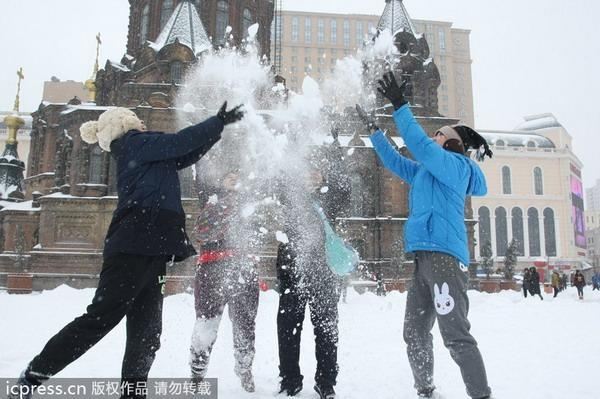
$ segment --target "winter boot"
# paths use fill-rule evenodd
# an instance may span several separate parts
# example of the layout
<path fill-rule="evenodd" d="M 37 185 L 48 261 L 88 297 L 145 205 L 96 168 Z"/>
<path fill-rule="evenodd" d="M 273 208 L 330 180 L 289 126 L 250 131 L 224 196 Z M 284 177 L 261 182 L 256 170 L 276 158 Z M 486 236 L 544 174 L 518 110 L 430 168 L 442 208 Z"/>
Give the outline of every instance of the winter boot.
<path fill-rule="evenodd" d="M 250 393 L 255 392 L 255 385 L 253 376 L 251 371 L 247 371 L 240 374 L 239 376 L 241 383 L 242 386 L 245 391 Z"/>
<path fill-rule="evenodd" d="M 12 388 L 7 398 L 10 399 L 31 399 L 33 393 L 37 387 L 41 384 L 37 381 L 33 381 L 27 377 L 27 372 L 30 370 L 28 369 L 23 371 L 17 381 L 16 386 L 10 387 Z"/>
<path fill-rule="evenodd" d="M 318 384 L 314 386 L 314 390 L 319 394 L 320 399 L 333 399 L 337 398 L 334 388 L 330 385 L 320 385 Z"/>
<path fill-rule="evenodd" d="M 289 396 L 294 396 L 300 392 L 303 389 L 302 378 L 298 379 L 283 379 L 280 384 L 280 389 L 279 393 L 285 393 Z"/>

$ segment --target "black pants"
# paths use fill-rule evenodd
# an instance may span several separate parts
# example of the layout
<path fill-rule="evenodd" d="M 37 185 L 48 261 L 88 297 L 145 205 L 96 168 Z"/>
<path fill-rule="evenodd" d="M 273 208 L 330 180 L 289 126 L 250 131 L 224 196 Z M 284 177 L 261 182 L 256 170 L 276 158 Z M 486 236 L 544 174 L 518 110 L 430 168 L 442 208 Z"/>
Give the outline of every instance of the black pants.
<path fill-rule="evenodd" d="M 41 353 L 32 360 L 28 369 L 28 377 L 41 383 L 62 370 L 85 353 L 109 332 L 126 316 L 127 341 L 122 367 L 122 380 L 135 382 L 146 380 L 157 350 L 160 346 L 160 337 L 162 329 L 162 314 L 163 292 L 166 270 L 166 258 L 147 256 L 119 254 L 104 261 L 98 286 L 91 304 L 87 308 L 86 313 L 74 320 L 48 341 Z"/>
<path fill-rule="evenodd" d="M 558 293 L 559 293 L 559 289 L 558 286 L 553 286 L 554 296 L 552 297 L 557 297 Z"/>
<path fill-rule="evenodd" d="M 310 315 L 314 330 L 316 349 L 315 347 L 317 366 L 314 382 L 319 385 L 335 385 L 338 372 L 337 357 L 338 335 L 338 312 L 337 305 L 340 295 L 335 277 L 331 276 L 331 278 L 325 277 L 317 282 L 303 281 L 299 283 L 292 280 L 280 281 L 280 295 L 277 322 L 280 367 L 280 375 L 283 384 L 303 381 L 303 377 L 301 373 L 299 363 L 301 334 L 307 303 L 310 310 Z"/>
<path fill-rule="evenodd" d="M 583 298 L 583 286 L 576 286 L 579 298 Z"/>

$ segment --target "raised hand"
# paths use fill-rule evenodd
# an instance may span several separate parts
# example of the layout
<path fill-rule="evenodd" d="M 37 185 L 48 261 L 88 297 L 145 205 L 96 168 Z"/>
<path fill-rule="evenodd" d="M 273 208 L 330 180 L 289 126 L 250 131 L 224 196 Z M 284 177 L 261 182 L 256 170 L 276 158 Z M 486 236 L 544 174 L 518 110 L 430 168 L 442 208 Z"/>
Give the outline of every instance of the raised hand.
<path fill-rule="evenodd" d="M 383 75 L 383 79 L 378 80 L 380 87 L 377 88 L 378 91 L 392 103 L 395 109 L 398 109 L 409 102 L 403 97 L 406 89 L 407 81 L 403 81 L 399 87 L 394 74 L 391 70 Z"/>
<path fill-rule="evenodd" d="M 368 130 L 372 133 L 376 132 L 380 128 L 376 125 L 374 115 L 370 115 L 358 104 L 356 104 L 356 108 L 358 115 L 360 118 L 365 124 Z"/>
<path fill-rule="evenodd" d="M 240 121 L 244 116 L 245 112 L 240 109 L 244 105 L 239 105 L 232 109 L 227 112 L 227 101 L 225 101 L 220 109 L 217 114 L 217 117 L 222 120 L 223 124 L 226 125 Z"/>

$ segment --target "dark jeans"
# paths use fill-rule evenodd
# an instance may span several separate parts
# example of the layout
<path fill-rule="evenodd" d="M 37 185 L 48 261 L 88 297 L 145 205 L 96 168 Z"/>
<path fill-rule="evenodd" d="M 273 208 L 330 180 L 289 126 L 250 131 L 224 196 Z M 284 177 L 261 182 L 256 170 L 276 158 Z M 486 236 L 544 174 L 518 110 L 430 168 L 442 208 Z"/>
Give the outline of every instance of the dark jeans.
<path fill-rule="evenodd" d="M 332 276 L 324 276 L 316 281 L 303 280 L 301 283 L 293 279 L 280 280 L 280 295 L 277 322 L 280 367 L 280 375 L 283 384 L 303 381 L 299 365 L 301 334 L 303 326 L 306 305 L 308 304 L 315 337 L 317 367 L 315 377 L 316 385 L 335 385 L 338 372 L 337 356 L 338 336 L 338 312 L 337 305 L 340 295 L 335 277 L 328 270 L 324 271 Z"/>
<path fill-rule="evenodd" d="M 558 286 L 553 286 L 554 296 L 552 297 L 556 297 L 558 294 L 559 290 Z"/>
<path fill-rule="evenodd" d="M 162 315 L 163 293 L 166 270 L 166 258 L 139 255 L 119 254 L 104 261 L 98 285 L 94 297 L 85 314 L 75 319 L 48 341 L 41 353 L 32 360 L 28 369 L 28 377 L 41 383 L 59 372 L 86 352 L 106 335 L 125 317 L 127 334 L 126 348 L 122 365 L 122 380 L 127 381 L 145 381 L 160 345 L 160 337 L 162 329 Z"/>
<path fill-rule="evenodd" d="M 577 286 L 576 288 L 577 288 L 578 295 L 579 297 L 583 297 L 583 288 L 585 287 L 581 286 Z"/>

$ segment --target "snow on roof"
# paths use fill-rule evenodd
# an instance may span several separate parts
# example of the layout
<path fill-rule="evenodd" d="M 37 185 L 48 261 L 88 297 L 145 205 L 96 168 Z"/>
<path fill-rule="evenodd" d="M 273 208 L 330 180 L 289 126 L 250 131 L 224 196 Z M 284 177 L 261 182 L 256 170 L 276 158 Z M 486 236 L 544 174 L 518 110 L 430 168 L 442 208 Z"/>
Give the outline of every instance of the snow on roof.
<path fill-rule="evenodd" d="M 4 207 L 3 208 L 0 212 L 5 211 L 12 210 L 35 211 L 40 211 L 40 208 L 34 208 L 32 205 L 33 201 L 16 202 L 4 201 L 0 201 L 0 206 Z"/>
<path fill-rule="evenodd" d="M 128 67 L 118 62 L 113 61 L 109 60 L 110 65 L 116 69 L 120 70 L 124 72 L 129 72 L 130 70 Z"/>
<path fill-rule="evenodd" d="M 150 42 L 150 46 L 157 51 L 161 50 L 165 46 L 173 43 L 177 40 L 182 44 L 187 46 L 197 55 L 211 48 L 212 46 L 195 6 L 189 1 L 182 1 L 176 8 L 158 37 L 154 43 Z"/>
<path fill-rule="evenodd" d="M 381 31 L 388 28 L 394 35 L 403 29 L 406 31 L 415 35 L 416 31 L 402 0 L 392 0 L 387 2 L 384 10 L 377 27 Z"/>
<path fill-rule="evenodd" d="M 524 131 L 538 130 L 548 128 L 559 128 L 563 127 L 558 121 L 554 115 L 550 113 L 541 114 L 528 116 L 524 117 L 525 121 L 516 127 L 515 130 L 526 130 Z"/>
<path fill-rule="evenodd" d="M 505 146 L 522 147 L 531 147 L 532 142 L 537 148 L 556 148 L 555 144 L 549 139 L 543 136 L 526 132 L 513 131 L 509 132 L 503 131 L 480 131 L 479 133 L 483 136 L 490 145 L 497 145 L 501 141 Z"/>
<path fill-rule="evenodd" d="M 92 103 L 83 103 L 85 104 L 77 105 L 68 105 L 66 110 L 65 108 L 65 110 L 61 112 L 61 115 L 66 115 L 78 110 L 105 111 L 115 107 L 107 106 L 98 106 Z"/>

